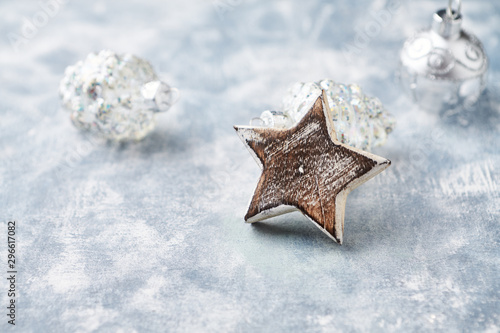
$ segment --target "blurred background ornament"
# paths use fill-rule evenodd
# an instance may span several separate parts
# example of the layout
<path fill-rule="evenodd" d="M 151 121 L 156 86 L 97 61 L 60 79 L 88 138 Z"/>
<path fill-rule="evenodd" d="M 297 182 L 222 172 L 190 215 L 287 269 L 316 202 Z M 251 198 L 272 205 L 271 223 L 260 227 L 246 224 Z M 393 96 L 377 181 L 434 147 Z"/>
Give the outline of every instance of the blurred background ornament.
<path fill-rule="evenodd" d="M 167 111 L 179 96 L 178 90 L 159 80 L 157 75 L 149 62 L 130 54 L 117 54 L 108 50 L 103 50 L 97 54 L 93 53 L 89 54 L 86 59 L 66 68 L 65 75 L 60 84 L 59 92 L 64 108 L 70 113 L 73 123 L 77 128 L 97 134 L 109 140 L 116 141 L 140 140 L 154 129 L 156 112 Z"/>
<path fill-rule="evenodd" d="M 424 108 L 436 111 L 463 107 L 470 108 L 477 102 L 485 88 L 488 63 L 488 59 L 483 48 L 482 44 L 476 36 L 462 29 L 461 1 L 457 1 L 457 9 L 452 9 L 454 1 L 450 0 L 446 9 L 442 9 L 433 14 L 432 25 L 430 29 L 420 31 L 406 41 L 400 53 L 400 64 L 399 77 L 404 91 L 419 105 Z"/>
<path fill-rule="evenodd" d="M 387 112 L 378 98 L 365 95 L 357 84 L 341 84 L 328 79 L 315 82 L 298 82 L 292 86 L 282 100 L 282 111 L 264 111 L 259 118 L 255 118 L 250 122 L 251 126 L 282 128 L 289 128 L 298 123 L 324 90 L 330 107 L 329 113 L 333 120 L 338 141 L 369 152 L 374 147 L 384 144 L 388 135 L 393 129 L 395 125 L 395 119 Z"/>

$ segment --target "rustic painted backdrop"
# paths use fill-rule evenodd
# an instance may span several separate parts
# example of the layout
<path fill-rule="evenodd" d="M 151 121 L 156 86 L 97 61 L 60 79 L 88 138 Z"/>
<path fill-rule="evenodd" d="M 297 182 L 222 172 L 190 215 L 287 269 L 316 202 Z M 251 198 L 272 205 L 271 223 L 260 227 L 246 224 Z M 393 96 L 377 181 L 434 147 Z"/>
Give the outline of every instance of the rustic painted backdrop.
<path fill-rule="evenodd" d="M 315 331 L 500 331 L 500 146 L 499 142 L 500 76 L 500 3 L 493 1 L 463 1 L 464 26 L 481 38 L 491 59 L 488 92 L 478 107 L 444 118 L 417 108 L 402 95 L 394 79 L 401 42 L 415 30 L 429 23 L 433 12 L 448 1 L 358 1 L 354 2 L 217 0 L 211 1 L 46 1 L 0 2 L 0 177 L 0 309 L 7 305 L 6 260 L 6 220 L 18 220 L 18 332 L 156 331 Z M 233 124 L 245 124 L 265 109 L 279 109 L 281 95 L 296 81 L 314 81 L 324 78 L 359 83 L 369 95 L 377 95 L 397 118 L 398 124 L 387 145 L 373 152 L 390 159 L 393 166 L 349 195 L 346 209 L 344 245 L 338 246 L 298 212 L 251 226 L 242 220 L 261 171 L 234 132 Z M 116 146 L 103 144 L 78 133 L 58 105 L 57 88 L 65 67 L 104 47 L 135 54 L 150 60 L 163 79 L 182 90 L 181 100 L 166 114 L 160 115 L 158 128 L 141 143 Z M 0 313 L 0 332 L 9 329 L 3 309 Z"/>

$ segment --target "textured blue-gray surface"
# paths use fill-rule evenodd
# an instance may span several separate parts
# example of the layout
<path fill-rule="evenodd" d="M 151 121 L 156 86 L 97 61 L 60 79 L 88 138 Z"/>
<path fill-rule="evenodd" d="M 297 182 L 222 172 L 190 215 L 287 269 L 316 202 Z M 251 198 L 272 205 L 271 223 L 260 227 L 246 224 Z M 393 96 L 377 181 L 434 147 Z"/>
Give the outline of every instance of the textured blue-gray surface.
<path fill-rule="evenodd" d="M 393 2 L 263 1 L 68 1 L 57 8 L 44 1 L 1 1 L 0 6 L 0 152 L 1 276 L 6 275 L 6 220 L 17 219 L 18 265 L 18 307 L 16 328 L 8 326 L 5 314 L 1 315 L 0 331 L 15 330 L 26 332 L 277 331 L 482 331 L 500 331 L 500 183 L 499 131 L 500 87 L 500 3 L 493 1 L 465 1 L 465 26 L 481 39 L 491 60 L 488 90 L 477 109 L 444 118 L 420 109 L 403 97 L 393 78 L 397 67 L 398 51 L 407 35 L 430 22 L 431 14 L 448 1 Z M 387 144 L 374 152 L 393 161 L 390 168 L 349 195 L 346 211 L 344 245 L 336 245 L 301 214 L 287 215 L 251 226 L 242 221 L 260 171 L 234 132 L 232 124 L 245 124 L 264 109 L 278 109 L 282 95 L 293 82 L 324 79 L 359 83 L 367 93 L 378 96 L 399 121 Z M 77 132 L 58 104 L 57 88 L 65 67 L 102 48 L 133 53 L 150 60 L 163 79 L 182 90 L 181 100 L 167 113 L 161 115 L 157 129 L 141 143 L 115 146 L 92 141 Z M 358 31 L 376 19 L 383 9 L 391 13 L 367 41 L 356 40 Z M 2 314 L 8 302 L 6 278 L 0 279 Z M 351 58 L 342 51 L 351 46 Z"/>

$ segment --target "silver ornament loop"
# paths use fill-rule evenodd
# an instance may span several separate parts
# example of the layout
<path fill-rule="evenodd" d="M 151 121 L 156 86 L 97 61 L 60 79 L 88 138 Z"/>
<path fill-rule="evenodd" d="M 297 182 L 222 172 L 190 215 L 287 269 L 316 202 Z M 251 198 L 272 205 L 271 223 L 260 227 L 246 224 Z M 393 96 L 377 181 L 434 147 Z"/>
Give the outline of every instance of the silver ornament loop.
<path fill-rule="evenodd" d="M 454 0 L 449 0 L 449 3 L 446 12 L 447 16 L 453 20 L 458 18 L 461 14 L 461 7 L 462 3 L 461 0 L 457 0 L 457 9 L 455 12 L 452 8 L 452 7 Z"/>
<path fill-rule="evenodd" d="M 461 14 L 454 16 L 457 13 L 453 12 L 452 16 L 448 16 L 448 9 L 442 9 L 433 14 L 432 30 L 442 37 L 446 39 L 456 39 L 460 38 L 460 35 L 462 23 L 462 18 Z"/>

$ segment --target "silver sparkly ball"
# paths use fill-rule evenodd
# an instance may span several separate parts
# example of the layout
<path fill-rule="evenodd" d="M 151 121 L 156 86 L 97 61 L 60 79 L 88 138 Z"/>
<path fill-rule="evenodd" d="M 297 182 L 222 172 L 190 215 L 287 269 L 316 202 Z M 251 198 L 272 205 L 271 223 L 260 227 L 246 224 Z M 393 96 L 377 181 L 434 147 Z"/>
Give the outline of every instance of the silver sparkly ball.
<path fill-rule="evenodd" d="M 291 87 L 283 98 L 282 105 L 282 111 L 264 111 L 259 118 L 252 119 L 250 125 L 262 127 L 289 128 L 298 123 L 308 111 L 324 89 L 330 108 L 330 112 L 334 125 L 338 140 L 350 146 L 369 151 L 374 147 L 383 145 L 395 126 L 395 119 L 384 107 L 378 98 L 367 96 L 357 84 L 342 84 L 329 79 L 325 79 L 317 82 L 298 82 Z"/>
<path fill-rule="evenodd" d="M 66 68 L 65 75 L 60 84 L 59 91 L 63 106 L 71 115 L 71 119 L 76 127 L 93 133 L 113 141 L 141 140 L 155 127 L 155 113 L 168 110 L 178 95 L 176 89 L 159 80 L 150 63 L 144 60 L 129 54 L 117 54 L 108 50 L 103 50 L 97 54 L 93 53 L 89 54 L 86 59 Z"/>
<path fill-rule="evenodd" d="M 472 34 L 462 30 L 462 16 L 460 12 L 460 7 L 456 10 L 452 10 L 451 5 L 447 8 L 434 12 L 432 25 L 430 29 L 418 32 L 406 41 L 400 53 L 400 79 L 404 90 L 411 97 L 414 102 L 427 109 L 434 110 L 439 110 L 461 106 L 469 107 L 475 104 L 486 86 L 486 76 L 488 65 L 488 59 L 480 41 Z"/>

